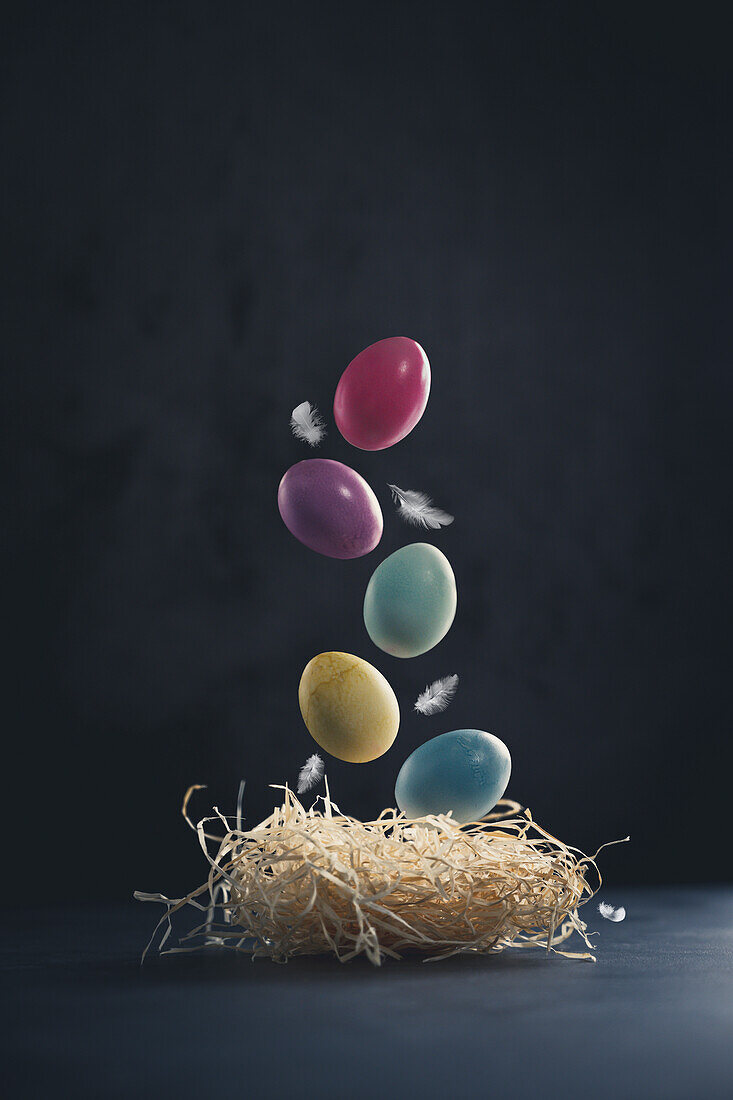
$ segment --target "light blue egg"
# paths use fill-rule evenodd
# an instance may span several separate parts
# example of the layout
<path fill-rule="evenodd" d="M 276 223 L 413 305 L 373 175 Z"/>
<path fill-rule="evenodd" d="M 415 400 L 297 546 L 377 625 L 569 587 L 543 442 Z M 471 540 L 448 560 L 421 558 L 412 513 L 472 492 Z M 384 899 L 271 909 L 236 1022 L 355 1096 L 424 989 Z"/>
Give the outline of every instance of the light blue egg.
<path fill-rule="evenodd" d="M 375 570 L 367 586 L 364 602 L 364 623 L 371 639 L 384 652 L 400 658 L 414 657 L 432 649 L 448 632 L 455 616 L 457 600 L 455 577 L 449 562 L 443 553 L 431 544 L 415 543 L 400 548 L 384 560 Z"/>
<path fill-rule="evenodd" d="M 460 729 L 440 735 L 422 744 L 406 759 L 399 772 L 395 786 L 395 796 L 398 807 L 411 819 L 433 814 L 446 814 L 452 810 L 454 819 L 461 823 L 477 821 L 490 812 L 505 792 L 511 772 L 511 757 L 506 745 L 493 734 L 474 729 Z"/>

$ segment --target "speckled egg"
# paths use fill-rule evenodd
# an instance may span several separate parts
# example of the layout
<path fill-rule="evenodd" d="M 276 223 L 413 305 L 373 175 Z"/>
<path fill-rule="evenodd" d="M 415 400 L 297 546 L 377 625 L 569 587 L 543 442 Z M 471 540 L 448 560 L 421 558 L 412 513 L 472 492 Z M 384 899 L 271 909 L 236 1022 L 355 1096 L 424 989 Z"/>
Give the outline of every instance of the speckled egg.
<path fill-rule="evenodd" d="M 371 487 L 356 471 L 337 461 L 329 459 L 308 459 L 293 465 L 282 478 L 278 490 L 278 506 L 283 521 L 292 534 L 307 547 L 326 556 L 339 559 L 353 559 L 369 553 L 379 543 L 383 529 L 383 518 L 379 503 Z"/>
<path fill-rule="evenodd" d="M 390 748 L 398 732 L 400 719 L 399 705 L 391 685 L 379 671 L 363 659 L 344 652 L 325 652 L 311 659 L 303 671 L 299 686 L 299 705 L 306 727 L 319 746 L 334 757 L 350 763 L 364 763 L 380 757 Z"/>
<path fill-rule="evenodd" d="M 391 337 L 372 344 L 357 355 L 346 368 L 339 381 L 334 398 L 334 416 L 336 424 L 343 437 L 354 446 L 367 451 L 381 450 L 392 446 L 410 433 L 424 413 L 428 400 L 431 379 L 430 366 L 426 353 L 416 341 L 406 337 Z"/>
<path fill-rule="evenodd" d="M 490 812 L 505 792 L 511 774 L 511 756 L 506 746 L 497 736 L 475 729 L 460 729 L 440 735 L 419 746 L 405 761 L 398 774 L 395 786 L 395 796 L 398 807 L 410 818 L 453 812 L 453 817 L 461 824 L 477 821 Z"/>
<path fill-rule="evenodd" d="M 454 619 L 457 603 L 456 581 L 449 561 L 439 549 L 427 543 L 413 543 L 399 549 L 384 560 L 374 571 L 366 589 L 363 612 L 365 625 L 371 639 L 383 651 L 400 658 L 414 657 L 430 650 L 446 635 Z"/>

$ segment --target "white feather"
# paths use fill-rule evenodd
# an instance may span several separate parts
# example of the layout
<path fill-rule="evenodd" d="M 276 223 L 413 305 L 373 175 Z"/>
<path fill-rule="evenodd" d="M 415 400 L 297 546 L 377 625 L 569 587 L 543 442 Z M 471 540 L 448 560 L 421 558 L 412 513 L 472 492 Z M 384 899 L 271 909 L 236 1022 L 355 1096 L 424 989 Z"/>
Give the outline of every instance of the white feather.
<path fill-rule="evenodd" d="M 313 447 L 318 446 L 325 434 L 325 428 L 323 420 L 316 407 L 311 405 L 309 401 L 304 401 L 292 410 L 290 423 L 292 431 L 296 438 L 307 443 Z"/>
<path fill-rule="evenodd" d="M 398 513 L 407 523 L 425 528 L 436 529 L 451 524 L 454 520 L 453 516 L 433 505 L 430 497 L 424 492 L 412 490 L 402 490 L 398 486 L 390 484 L 389 487 L 398 506 Z"/>
<path fill-rule="evenodd" d="M 424 715 L 429 716 L 444 711 L 451 701 L 457 689 L 459 679 L 458 675 L 454 674 L 435 681 L 427 687 L 419 696 L 414 705 L 414 709 Z"/>
<path fill-rule="evenodd" d="M 599 912 L 601 916 L 613 922 L 618 922 L 623 921 L 626 915 L 626 909 L 622 906 L 615 908 L 607 902 L 601 902 L 598 907 Z"/>
<path fill-rule="evenodd" d="M 297 789 L 297 794 L 302 794 L 318 784 L 323 777 L 325 770 L 325 764 L 321 757 L 317 754 L 313 754 L 306 761 L 299 773 Z"/>

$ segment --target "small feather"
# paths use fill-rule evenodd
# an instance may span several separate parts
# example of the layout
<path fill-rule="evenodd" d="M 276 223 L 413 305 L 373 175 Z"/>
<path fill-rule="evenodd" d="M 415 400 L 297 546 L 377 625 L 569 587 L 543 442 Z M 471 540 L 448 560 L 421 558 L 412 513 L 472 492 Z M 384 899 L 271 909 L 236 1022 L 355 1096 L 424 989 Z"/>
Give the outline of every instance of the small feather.
<path fill-rule="evenodd" d="M 297 794 L 302 794 L 318 784 L 323 777 L 325 770 L 325 764 L 321 757 L 317 754 L 313 754 L 306 761 L 299 773 L 297 789 Z"/>
<path fill-rule="evenodd" d="M 307 443 L 313 447 L 318 446 L 325 434 L 325 428 L 323 420 L 316 407 L 311 405 L 309 401 L 304 401 L 292 410 L 290 423 L 292 431 L 296 438 Z"/>
<path fill-rule="evenodd" d="M 412 490 L 402 490 L 398 486 L 390 484 L 389 487 L 398 506 L 398 513 L 407 523 L 428 529 L 436 529 L 453 523 L 454 517 L 433 505 L 430 497 L 424 492 Z"/>
<path fill-rule="evenodd" d="M 435 681 L 427 687 L 419 696 L 414 705 L 414 709 L 424 715 L 429 716 L 444 711 L 451 701 L 457 689 L 459 681 L 458 675 L 454 674 Z"/>
<path fill-rule="evenodd" d="M 626 915 L 626 909 L 622 906 L 615 908 L 607 902 L 601 902 L 598 907 L 599 912 L 601 916 L 613 922 L 619 922 L 624 920 Z"/>

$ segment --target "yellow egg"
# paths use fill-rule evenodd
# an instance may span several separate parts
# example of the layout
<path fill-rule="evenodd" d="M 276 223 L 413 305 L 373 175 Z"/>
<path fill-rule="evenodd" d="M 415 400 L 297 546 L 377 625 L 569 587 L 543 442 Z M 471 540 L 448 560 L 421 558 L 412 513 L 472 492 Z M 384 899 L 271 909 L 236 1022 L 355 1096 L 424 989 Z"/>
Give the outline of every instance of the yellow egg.
<path fill-rule="evenodd" d="M 299 704 L 306 727 L 319 746 L 331 755 L 344 761 L 358 763 L 371 761 L 381 756 L 390 748 L 398 732 L 400 716 L 398 703 L 391 685 L 377 669 L 361 658 L 343 652 L 325 652 L 311 659 L 303 671 L 299 686 Z"/>

